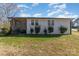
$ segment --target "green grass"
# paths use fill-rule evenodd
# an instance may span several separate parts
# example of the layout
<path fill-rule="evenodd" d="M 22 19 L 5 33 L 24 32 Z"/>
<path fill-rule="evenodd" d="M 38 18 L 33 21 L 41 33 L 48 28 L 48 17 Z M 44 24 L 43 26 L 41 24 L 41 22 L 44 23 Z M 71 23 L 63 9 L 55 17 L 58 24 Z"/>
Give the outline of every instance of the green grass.
<path fill-rule="evenodd" d="M 16 35 L 2 36 L 0 38 L 0 53 L 1 51 L 0 55 L 43 55 L 41 56 L 46 55 L 66 55 L 64 56 L 69 55 L 67 56 L 72 55 L 79 55 L 79 32 L 73 32 L 72 35 L 18 35 L 14 36 Z"/>

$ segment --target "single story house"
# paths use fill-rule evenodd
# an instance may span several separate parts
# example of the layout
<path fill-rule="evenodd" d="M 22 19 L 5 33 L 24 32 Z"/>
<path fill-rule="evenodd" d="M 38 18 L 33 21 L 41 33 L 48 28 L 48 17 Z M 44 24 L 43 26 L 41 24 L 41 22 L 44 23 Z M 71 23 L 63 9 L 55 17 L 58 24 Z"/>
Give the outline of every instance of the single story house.
<path fill-rule="evenodd" d="M 71 34 L 71 22 L 72 18 L 52 18 L 38 17 L 10 17 L 9 18 L 11 21 L 10 20 L 12 32 L 13 33 L 17 34 L 15 33 L 22 34 L 63 34 L 61 33 L 66 34 Z"/>

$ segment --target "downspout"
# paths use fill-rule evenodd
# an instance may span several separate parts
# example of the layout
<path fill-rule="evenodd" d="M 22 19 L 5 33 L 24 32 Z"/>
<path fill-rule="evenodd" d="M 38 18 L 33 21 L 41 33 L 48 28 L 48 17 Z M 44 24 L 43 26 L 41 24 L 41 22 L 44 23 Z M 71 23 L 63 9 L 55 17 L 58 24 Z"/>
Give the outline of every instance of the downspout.
<path fill-rule="evenodd" d="M 27 18 L 25 18 L 25 22 L 26 28 L 26 35 L 27 33 Z"/>
<path fill-rule="evenodd" d="M 72 27 L 71 24 L 72 26 L 72 21 L 70 19 L 70 34 L 72 34 Z"/>

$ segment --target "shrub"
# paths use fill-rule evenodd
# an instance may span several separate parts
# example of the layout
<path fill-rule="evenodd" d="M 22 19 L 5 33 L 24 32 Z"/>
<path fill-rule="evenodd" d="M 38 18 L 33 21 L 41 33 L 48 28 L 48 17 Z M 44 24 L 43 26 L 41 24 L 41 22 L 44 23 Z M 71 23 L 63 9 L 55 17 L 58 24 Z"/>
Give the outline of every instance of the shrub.
<path fill-rule="evenodd" d="M 47 31 L 45 27 L 44 32 L 44 34 L 47 34 Z"/>
<path fill-rule="evenodd" d="M 19 33 L 26 34 L 26 30 L 24 29 L 19 31 L 21 32 Z"/>
<path fill-rule="evenodd" d="M 12 29 L 10 27 L 10 29 L 7 33 L 6 35 L 10 35 L 12 33 Z"/>
<path fill-rule="evenodd" d="M 40 31 L 40 26 L 35 26 L 35 32 L 37 35 Z"/>
<path fill-rule="evenodd" d="M 59 27 L 60 33 L 65 33 L 67 30 L 67 28 L 63 26 L 61 26 Z"/>
<path fill-rule="evenodd" d="M 21 33 L 20 32 L 20 29 L 15 29 L 14 33 L 17 34 Z"/>
<path fill-rule="evenodd" d="M 50 33 L 53 32 L 53 27 L 49 26 L 48 29 L 49 34 Z"/>
<path fill-rule="evenodd" d="M 33 28 L 30 28 L 31 35 L 32 33 L 33 35 L 33 30 L 34 32 Z"/>
<path fill-rule="evenodd" d="M 4 32 L 4 34 L 8 32 L 7 29 L 8 28 L 1 28 L 2 32 L 3 34 Z"/>

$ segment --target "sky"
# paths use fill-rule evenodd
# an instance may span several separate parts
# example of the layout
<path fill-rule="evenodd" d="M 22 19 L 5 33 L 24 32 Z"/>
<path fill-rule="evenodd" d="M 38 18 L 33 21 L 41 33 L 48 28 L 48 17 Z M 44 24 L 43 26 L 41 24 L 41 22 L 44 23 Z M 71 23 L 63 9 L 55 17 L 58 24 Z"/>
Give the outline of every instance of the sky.
<path fill-rule="evenodd" d="M 79 3 L 17 3 L 17 7 L 20 8 L 21 8 L 16 14 L 15 16 L 18 17 L 52 17 L 50 18 L 55 17 L 57 18 L 58 17 L 59 18 L 63 17 L 64 18 L 75 18 L 79 17 Z"/>

